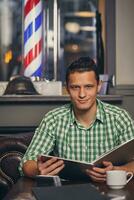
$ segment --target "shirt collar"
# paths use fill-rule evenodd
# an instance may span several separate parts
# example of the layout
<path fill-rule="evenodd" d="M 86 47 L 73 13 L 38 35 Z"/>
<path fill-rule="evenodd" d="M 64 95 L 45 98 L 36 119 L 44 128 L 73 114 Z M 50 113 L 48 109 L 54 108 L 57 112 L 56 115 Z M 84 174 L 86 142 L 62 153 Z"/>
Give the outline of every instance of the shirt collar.
<path fill-rule="evenodd" d="M 96 119 L 102 122 L 103 124 L 104 120 L 104 117 L 103 110 L 100 100 L 97 99 L 97 108 Z M 77 121 L 75 117 L 72 104 L 71 105 L 70 121 L 70 125 L 73 125 L 75 121 L 76 124 L 77 122 Z"/>
<path fill-rule="evenodd" d="M 104 114 L 102 105 L 100 100 L 98 98 L 97 100 L 97 108 L 96 119 L 97 119 L 103 123 L 104 121 Z"/>
<path fill-rule="evenodd" d="M 75 124 L 73 123 L 76 122 L 76 120 L 73 109 L 73 105 L 71 103 L 71 107 L 70 118 L 70 125 L 71 125 Z"/>

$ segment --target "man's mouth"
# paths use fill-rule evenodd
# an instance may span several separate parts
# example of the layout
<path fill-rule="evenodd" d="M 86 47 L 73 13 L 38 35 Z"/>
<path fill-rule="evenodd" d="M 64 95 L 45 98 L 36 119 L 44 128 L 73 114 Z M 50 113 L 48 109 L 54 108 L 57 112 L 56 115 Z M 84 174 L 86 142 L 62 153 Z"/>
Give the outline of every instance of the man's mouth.
<path fill-rule="evenodd" d="M 83 104 L 88 102 L 88 100 L 78 100 L 79 103 Z"/>

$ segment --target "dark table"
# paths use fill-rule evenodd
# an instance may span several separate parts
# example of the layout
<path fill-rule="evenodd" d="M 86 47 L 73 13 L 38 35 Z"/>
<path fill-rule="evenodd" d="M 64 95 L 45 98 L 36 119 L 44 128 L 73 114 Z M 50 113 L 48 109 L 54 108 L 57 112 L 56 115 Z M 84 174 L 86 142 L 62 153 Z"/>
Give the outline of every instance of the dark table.
<path fill-rule="evenodd" d="M 35 198 L 33 194 L 32 193 L 32 188 L 35 186 L 37 186 L 37 182 L 33 179 L 27 178 L 22 177 L 24 178 L 20 178 L 18 182 L 14 185 L 10 191 L 3 200 L 35 200 Z M 100 193 L 113 198 L 114 197 L 120 196 L 120 198 L 116 199 L 112 199 L 115 200 L 134 200 L 134 179 L 132 179 L 123 189 L 119 190 L 115 190 L 109 189 L 105 183 L 90 183 L 93 184 L 95 186 Z M 78 184 L 78 180 L 77 182 L 72 182 L 72 181 L 70 182 L 64 182 L 64 184 Z M 81 184 L 83 183 L 82 181 Z"/>

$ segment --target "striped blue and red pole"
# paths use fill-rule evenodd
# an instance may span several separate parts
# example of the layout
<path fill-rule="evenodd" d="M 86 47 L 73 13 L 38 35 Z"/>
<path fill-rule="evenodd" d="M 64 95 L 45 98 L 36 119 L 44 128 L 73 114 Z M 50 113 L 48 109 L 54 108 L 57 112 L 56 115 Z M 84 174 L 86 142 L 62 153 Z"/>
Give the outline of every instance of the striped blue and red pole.
<path fill-rule="evenodd" d="M 43 47 L 43 36 L 42 32 L 43 26 L 42 28 L 43 22 L 43 21 L 42 0 L 24 0 L 24 75 L 28 77 L 41 77 L 42 75 L 42 67 Z"/>

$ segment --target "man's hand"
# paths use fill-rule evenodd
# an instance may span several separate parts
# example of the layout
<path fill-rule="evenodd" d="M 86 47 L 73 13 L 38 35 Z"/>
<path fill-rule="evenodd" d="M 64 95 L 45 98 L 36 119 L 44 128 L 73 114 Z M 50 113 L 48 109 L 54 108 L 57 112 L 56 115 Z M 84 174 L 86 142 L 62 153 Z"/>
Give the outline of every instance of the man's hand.
<path fill-rule="evenodd" d="M 86 174 L 89 175 L 92 180 L 96 182 L 102 182 L 106 181 L 106 171 L 113 170 L 114 168 L 113 164 L 111 162 L 105 161 L 103 162 L 104 168 L 93 167 L 93 169 L 88 169 L 86 170 Z"/>
<path fill-rule="evenodd" d="M 44 175 L 56 175 L 64 168 L 64 164 L 63 160 L 60 160 L 56 158 L 52 158 L 46 161 L 45 162 L 40 159 L 40 156 L 38 159 L 38 165 L 37 163 L 39 174 Z"/>

